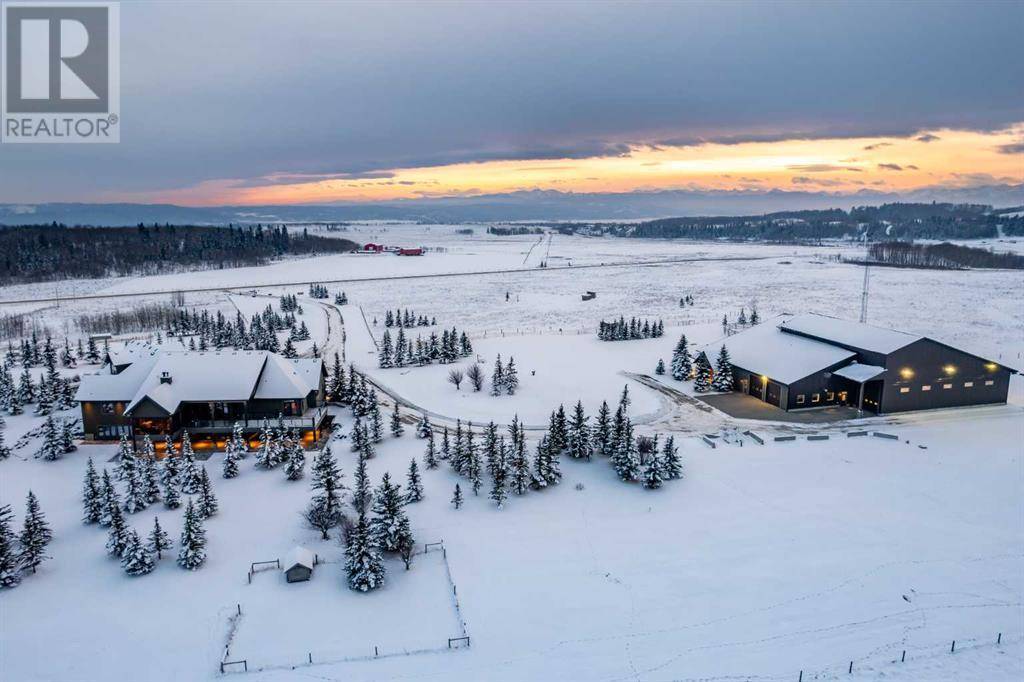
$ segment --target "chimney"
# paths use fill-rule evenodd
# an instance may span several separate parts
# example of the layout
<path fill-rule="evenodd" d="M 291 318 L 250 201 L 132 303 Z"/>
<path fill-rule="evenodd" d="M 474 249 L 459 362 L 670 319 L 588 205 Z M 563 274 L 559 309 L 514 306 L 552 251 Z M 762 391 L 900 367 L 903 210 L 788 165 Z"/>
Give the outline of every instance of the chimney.
<path fill-rule="evenodd" d="M 172 379 L 171 374 L 166 370 L 161 372 L 160 379 L 160 384 L 172 384 Z"/>

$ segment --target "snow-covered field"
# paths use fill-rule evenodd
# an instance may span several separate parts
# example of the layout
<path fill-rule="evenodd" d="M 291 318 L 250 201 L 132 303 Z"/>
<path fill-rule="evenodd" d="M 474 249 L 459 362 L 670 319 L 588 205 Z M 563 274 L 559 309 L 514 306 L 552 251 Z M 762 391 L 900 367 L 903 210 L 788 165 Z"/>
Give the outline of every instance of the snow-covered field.
<path fill-rule="evenodd" d="M 383 590 L 359 595 L 344 587 L 338 540 L 323 541 L 299 516 L 309 498 L 308 480 L 288 482 L 281 471 L 260 471 L 244 459 L 239 479 L 221 479 L 219 454 L 206 462 L 221 504 L 207 524 L 209 561 L 196 572 L 183 571 L 166 556 L 153 574 L 130 579 L 104 551 L 105 531 L 82 524 L 79 498 L 86 457 L 110 468 L 116 447 L 88 445 L 57 462 L 36 461 L 32 442 L 0 464 L 0 502 L 12 504 L 19 526 L 28 489 L 35 491 L 56 535 L 40 572 L 0 595 L 0 680 L 184 680 L 216 678 L 231 630 L 230 658 L 248 660 L 252 679 L 623 680 L 730 679 L 798 680 L 851 678 L 856 679 L 934 680 L 1014 680 L 1024 678 L 1024 397 L 1017 377 L 1010 406 L 903 416 L 883 426 L 901 439 L 850 438 L 829 427 L 830 441 L 707 446 L 686 427 L 717 428 L 724 418 L 665 406 L 664 398 L 621 373 L 650 373 L 683 331 L 699 342 L 716 339 L 721 319 L 756 301 L 761 314 L 811 311 L 857 318 L 864 271 L 830 259 L 851 247 L 724 245 L 556 237 L 531 249 L 538 237 L 463 236 L 448 226 L 373 226 L 359 228 L 358 240 L 446 248 L 419 258 L 341 256 L 201 275 L 211 286 L 407 275 L 525 267 L 517 273 L 340 283 L 354 305 L 338 308 L 299 297 L 317 345 L 340 350 L 339 328 L 326 326 L 333 313 L 345 318 L 346 358 L 407 400 L 435 413 L 465 420 L 506 422 L 516 412 L 530 425 L 543 425 L 557 403 L 613 404 L 628 381 L 640 433 L 677 431 L 687 477 L 655 492 L 619 482 L 607 461 L 563 461 L 560 486 L 510 499 L 501 511 L 482 492 L 457 511 L 448 503 L 458 477 L 446 467 L 423 473 L 427 498 L 407 508 L 418 543 L 443 541 L 471 647 L 446 648 L 461 629 L 439 552 L 416 557 L 411 572 L 391 560 Z M 870 321 L 936 337 L 1019 368 L 1024 347 L 1024 277 L 1018 272 L 950 272 L 881 268 L 871 271 Z M 468 330 L 488 377 L 496 355 L 515 357 L 522 386 L 516 396 L 495 397 L 446 383 L 447 367 L 376 370 L 370 334 L 380 337 L 384 311 L 398 307 L 437 317 L 439 325 Z M 310 583 L 288 584 L 274 571 L 245 578 L 251 562 L 283 557 L 298 543 L 324 558 Z M 388 470 L 399 482 L 425 444 L 409 431 L 400 440 L 386 437 L 368 466 L 374 484 Z M 665 319 L 665 337 L 603 344 L 587 330 L 618 315 Z M 66 301 L 37 317 L 55 333 L 76 336 L 73 320 L 79 313 L 133 305 L 154 298 Z M 195 274 L 60 284 L 61 291 L 153 291 L 199 283 Z M 213 292 L 186 295 L 188 305 L 250 316 L 271 300 Z M 149 530 L 155 513 L 177 544 L 182 514 L 157 505 L 128 518 L 141 533 Z M 622 263 L 669 258 L 748 258 L 587 269 L 536 269 L 542 247 L 549 265 Z M 38 417 L 7 417 L 7 445 L 41 422 Z M 0 298 L 53 294 L 49 284 L 10 288 Z M 334 448 L 350 485 L 355 459 L 344 440 Z M 260 294 L 296 293 L 305 287 L 260 287 Z M 352 424 L 349 412 L 336 410 L 344 432 Z M 678 307 L 684 294 L 694 295 L 695 306 Z M 584 290 L 598 291 L 597 300 L 580 301 Z M 391 655 L 436 647 L 444 651 Z"/>

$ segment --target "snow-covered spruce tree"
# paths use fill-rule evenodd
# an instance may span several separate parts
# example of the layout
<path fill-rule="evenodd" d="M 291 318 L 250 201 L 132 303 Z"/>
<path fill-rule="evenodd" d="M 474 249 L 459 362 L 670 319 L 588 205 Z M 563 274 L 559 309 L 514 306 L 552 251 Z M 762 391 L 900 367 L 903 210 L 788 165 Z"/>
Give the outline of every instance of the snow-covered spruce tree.
<path fill-rule="evenodd" d="M 663 461 L 656 447 L 648 456 L 643 473 L 643 487 L 649 489 L 657 489 L 661 487 L 666 477 Z"/>
<path fill-rule="evenodd" d="M 492 373 L 491 386 L 491 396 L 497 396 L 505 392 L 506 387 L 504 369 L 500 354 L 498 354 L 496 359 L 494 368 Z"/>
<path fill-rule="evenodd" d="M 451 504 L 455 507 L 456 510 L 460 509 L 464 501 L 463 493 L 462 493 L 460 485 L 456 483 L 454 490 L 453 496 L 451 500 Z"/>
<path fill-rule="evenodd" d="M 591 459 L 592 451 L 590 431 L 581 401 L 578 401 L 569 420 L 568 427 L 568 454 L 575 459 Z"/>
<path fill-rule="evenodd" d="M 371 399 L 371 405 L 369 411 L 369 431 L 371 439 L 373 443 L 380 443 L 383 439 L 383 422 L 377 397 L 375 391 L 370 391 Z"/>
<path fill-rule="evenodd" d="M 662 457 L 665 473 L 665 477 L 669 479 L 679 479 L 683 477 L 683 468 L 681 460 L 678 454 L 678 449 L 674 443 L 674 436 L 669 435 L 666 441 L 662 453 Z"/>
<path fill-rule="evenodd" d="M 700 393 L 704 393 L 711 390 L 711 376 L 712 370 L 704 353 L 700 353 L 697 358 L 694 364 L 694 371 L 695 375 L 694 386 L 694 390 Z"/>
<path fill-rule="evenodd" d="M 508 488 L 507 490 L 508 476 L 507 465 L 505 459 L 507 451 L 507 445 L 502 437 L 499 447 L 499 451 L 498 460 L 492 472 L 492 486 L 489 496 L 496 504 L 498 509 L 502 509 L 505 501 L 508 496 Z"/>
<path fill-rule="evenodd" d="M 432 438 L 433 432 L 429 417 L 424 413 L 419 421 L 417 425 L 416 433 L 417 437 L 423 439 Z"/>
<path fill-rule="evenodd" d="M 305 452 L 300 440 L 296 437 L 289 438 L 288 457 L 285 468 L 285 472 L 287 480 L 293 481 L 301 479 L 304 475 L 305 459 Z"/>
<path fill-rule="evenodd" d="M 140 473 L 144 496 L 147 504 L 153 503 L 159 500 L 161 496 L 160 491 L 158 465 L 154 452 L 152 455 L 142 460 L 140 469 Z"/>
<path fill-rule="evenodd" d="M 612 425 L 610 415 L 610 410 L 607 401 L 603 401 L 599 410 L 592 436 L 592 449 L 603 456 L 610 456 L 612 453 L 611 442 L 612 444 Z"/>
<path fill-rule="evenodd" d="M 692 373 L 692 360 L 688 346 L 688 342 L 685 334 L 682 334 L 674 350 L 671 365 L 671 372 L 673 379 L 681 381 L 688 379 Z"/>
<path fill-rule="evenodd" d="M 134 446 L 126 435 L 122 434 L 120 438 L 118 453 L 118 462 L 115 468 L 115 473 L 118 479 L 124 481 L 130 480 L 134 476 L 137 464 Z"/>
<path fill-rule="evenodd" d="M 338 352 L 334 352 L 332 369 L 326 392 L 328 400 L 345 404 L 347 395 L 347 388 L 345 372 L 340 360 L 340 356 Z"/>
<path fill-rule="evenodd" d="M 504 373 L 504 387 L 507 395 L 514 395 L 519 386 L 518 372 L 514 362 L 514 358 L 510 358 L 508 363 L 506 366 Z"/>
<path fill-rule="evenodd" d="M 714 390 L 722 392 L 727 392 L 733 390 L 733 374 L 731 361 L 726 347 L 722 345 L 718 356 L 716 362 L 712 385 Z"/>
<path fill-rule="evenodd" d="M 466 457 L 465 461 L 466 471 L 466 475 L 469 479 L 471 483 L 471 488 L 474 495 L 478 495 L 479 491 L 482 486 L 482 470 L 483 468 L 479 448 L 475 445 L 473 432 L 470 427 L 466 434 Z"/>
<path fill-rule="evenodd" d="M 74 422 L 70 419 L 66 419 L 61 421 L 60 437 L 61 449 L 63 454 L 71 453 L 77 450 L 77 446 L 75 443 Z M 0 455 L 1 460 L 3 455 Z"/>
<path fill-rule="evenodd" d="M 364 448 L 364 440 L 366 437 L 363 423 L 360 417 L 356 416 L 352 426 L 349 441 L 350 439 L 350 447 L 352 452 L 362 452 Z"/>
<path fill-rule="evenodd" d="M 200 470 L 198 491 L 198 501 L 196 505 L 196 510 L 203 519 L 208 518 L 218 511 L 219 505 L 216 497 L 213 491 L 212 482 L 205 468 L 201 467 Z"/>
<path fill-rule="evenodd" d="M 448 429 L 445 425 L 442 432 L 442 439 L 439 456 L 439 459 L 444 460 L 450 460 L 452 453 Z"/>
<path fill-rule="evenodd" d="M 231 435 L 226 444 L 227 449 L 232 451 L 236 460 L 240 460 L 245 458 L 249 451 L 248 443 L 244 435 L 241 422 L 236 421 L 233 426 Z"/>
<path fill-rule="evenodd" d="M 525 444 L 520 442 L 514 442 L 511 447 L 510 482 L 510 490 L 517 495 L 522 495 L 527 492 L 531 484 L 530 462 L 526 452 Z"/>
<path fill-rule="evenodd" d="M 52 415 L 47 417 L 44 423 L 42 431 L 42 445 L 36 456 L 48 461 L 54 461 L 63 457 L 64 451 L 60 432 Z"/>
<path fill-rule="evenodd" d="M 410 464 L 407 474 L 407 479 L 405 501 L 408 503 L 418 502 L 422 500 L 424 496 L 424 489 L 419 471 L 419 467 L 415 458 L 412 458 Z"/>
<path fill-rule="evenodd" d="M 499 455 L 499 443 L 497 427 L 492 420 L 485 429 L 484 434 L 483 453 L 483 457 L 487 472 L 489 476 L 493 476 L 495 469 L 498 465 Z"/>
<path fill-rule="evenodd" d="M 376 490 L 374 495 L 373 510 L 374 516 L 370 524 L 371 534 L 374 544 L 384 551 L 397 551 L 399 547 L 401 521 L 405 514 L 403 509 L 404 499 L 400 486 L 391 482 L 389 474 L 385 471 L 381 483 Z"/>
<path fill-rule="evenodd" d="M 756 302 L 751 304 L 751 314 L 749 320 L 749 324 L 752 326 L 759 324 L 760 320 L 759 314 L 757 309 Z"/>
<path fill-rule="evenodd" d="M 45 549 L 52 539 L 53 535 L 34 493 L 30 490 L 27 495 L 25 516 L 23 520 L 23 527 L 19 538 L 20 546 L 19 563 L 22 569 L 30 569 L 32 573 L 36 573 L 37 567 L 49 557 L 45 555 Z"/>
<path fill-rule="evenodd" d="M 196 462 L 195 456 L 187 430 L 183 432 L 181 450 L 181 469 L 179 477 L 180 489 L 182 493 L 190 495 L 194 494 L 198 491 L 201 477 L 200 470 L 205 468 Z"/>
<path fill-rule="evenodd" d="M 435 443 L 432 431 L 427 440 L 427 444 L 424 456 L 424 464 L 427 469 L 435 469 L 439 466 L 437 458 L 437 454 L 435 448 Z"/>
<path fill-rule="evenodd" d="M 384 583 L 385 567 L 379 551 L 373 543 L 369 526 L 366 515 L 361 513 L 356 523 L 347 536 L 345 571 L 348 584 L 351 589 L 364 592 L 375 589 Z"/>
<path fill-rule="evenodd" d="M 179 483 L 180 469 L 180 458 L 173 441 L 168 435 L 165 439 L 165 451 L 160 473 L 161 479 L 161 483 L 165 489 L 169 486 L 178 487 Z"/>
<path fill-rule="evenodd" d="M 553 453 L 561 453 L 568 447 L 568 429 L 566 416 L 564 406 L 560 404 L 558 409 L 552 412 L 549 424 L 548 436 L 549 440 L 549 447 Z"/>
<path fill-rule="evenodd" d="M 125 493 L 125 498 L 123 504 L 123 510 L 133 514 L 143 510 L 148 506 L 144 482 L 141 476 L 141 472 L 137 470 L 127 482 Z"/>
<path fill-rule="evenodd" d="M 155 561 L 149 550 L 143 543 L 139 535 L 134 529 L 130 529 L 121 561 L 122 568 L 129 575 L 135 576 L 147 574 L 155 568 Z"/>
<path fill-rule="evenodd" d="M 12 588 L 18 585 L 21 579 L 19 560 L 19 550 L 14 532 L 12 528 L 13 516 L 10 505 L 0 505 L 0 588 Z"/>
<path fill-rule="evenodd" d="M 82 490 L 83 514 L 82 522 L 88 524 L 99 523 L 103 514 L 103 509 L 99 477 L 95 469 L 91 456 L 87 461 L 86 472 L 84 478 Z"/>
<path fill-rule="evenodd" d="M 639 478 L 641 471 L 640 459 L 633 433 L 633 426 L 627 417 L 624 423 L 622 435 L 617 450 L 612 456 L 612 464 L 618 476 L 625 481 L 635 481 Z"/>
<path fill-rule="evenodd" d="M 128 527 L 124 515 L 119 507 L 115 507 L 110 517 L 108 537 L 106 544 L 106 551 L 112 556 L 119 558 L 123 555 L 123 552 L 127 542 L 127 535 Z"/>
<path fill-rule="evenodd" d="M 293 359 L 298 357 L 298 353 L 295 347 L 291 336 L 287 336 L 284 347 L 281 351 L 281 355 L 285 358 L 289 359 Z"/>
<path fill-rule="evenodd" d="M 306 513 L 306 518 L 310 525 L 320 530 L 323 539 L 327 539 L 329 530 L 339 524 L 342 516 L 341 505 L 341 494 L 344 489 L 342 482 L 343 475 L 328 445 L 321 452 L 314 456 L 310 474 L 311 480 L 311 488 L 314 494 Z"/>
<path fill-rule="evenodd" d="M 378 364 L 380 368 L 390 368 L 394 366 L 392 350 L 392 341 L 390 333 L 386 328 L 383 333 L 378 356 Z"/>
<path fill-rule="evenodd" d="M 188 570 L 194 570 L 200 567 L 206 560 L 206 537 L 201 518 L 190 499 L 185 507 L 183 528 L 181 536 L 177 561 L 178 565 Z"/>
<path fill-rule="evenodd" d="M 222 478 L 229 479 L 237 477 L 239 473 L 238 457 L 230 439 L 226 445 L 222 463 Z"/>
<path fill-rule="evenodd" d="M 115 509 L 120 514 L 120 500 L 108 471 L 104 468 L 101 478 L 100 490 L 102 511 L 100 521 L 100 525 L 105 527 L 111 525 L 111 520 Z"/>
<path fill-rule="evenodd" d="M 274 435 L 265 419 L 260 431 L 258 449 L 254 461 L 254 467 L 265 469 L 270 469 L 276 466 L 275 456 Z"/>
<path fill-rule="evenodd" d="M 457 421 L 451 448 L 451 466 L 454 471 L 461 475 L 465 475 L 465 450 L 464 435 L 461 420 L 457 419 Z"/>
<path fill-rule="evenodd" d="M 655 369 L 655 374 L 660 376 L 666 374 L 666 367 L 663 359 L 659 359 Z"/>
<path fill-rule="evenodd" d="M 366 515 L 373 500 L 373 494 L 371 490 L 366 467 L 366 457 L 359 455 L 354 475 L 353 502 L 353 506 L 358 516 Z"/>
<path fill-rule="evenodd" d="M 538 443 L 534 460 L 534 470 L 531 483 L 535 488 L 541 488 L 557 484 L 561 478 L 558 454 L 551 446 L 549 434 L 545 434 Z"/>
<path fill-rule="evenodd" d="M 156 555 L 157 560 L 162 559 L 162 552 L 172 547 L 170 538 L 160 525 L 158 517 L 154 516 L 154 523 L 153 528 L 148 536 L 147 543 L 147 548 L 151 553 Z"/>
<path fill-rule="evenodd" d="M 401 437 L 404 433 L 404 426 L 402 423 L 397 399 L 394 404 L 394 408 L 391 415 L 390 422 L 390 429 L 392 436 L 396 438 Z"/>

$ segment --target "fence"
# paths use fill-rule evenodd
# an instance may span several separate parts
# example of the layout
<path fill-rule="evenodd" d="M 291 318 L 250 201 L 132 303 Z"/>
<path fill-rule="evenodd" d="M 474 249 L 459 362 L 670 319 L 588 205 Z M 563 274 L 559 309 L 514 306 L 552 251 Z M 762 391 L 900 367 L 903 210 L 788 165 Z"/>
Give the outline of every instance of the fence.
<path fill-rule="evenodd" d="M 268 570 L 273 567 L 280 571 L 280 560 L 278 559 L 273 560 L 256 562 L 251 563 L 251 565 L 247 575 L 247 580 L 248 584 L 252 583 L 253 576 L 258 572 Z"/>

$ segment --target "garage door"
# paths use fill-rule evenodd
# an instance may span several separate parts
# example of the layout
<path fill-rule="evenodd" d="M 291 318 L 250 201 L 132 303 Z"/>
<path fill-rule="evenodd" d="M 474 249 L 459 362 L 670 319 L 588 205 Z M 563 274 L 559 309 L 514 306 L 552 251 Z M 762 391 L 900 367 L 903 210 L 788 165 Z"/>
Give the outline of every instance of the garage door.
<path fill-rule="evenodd" d="M 764 401 L 776 406 L 780 406 L 781 389 L 781 385 L 770 380 L 767 385 L 767 394 Z"/>

